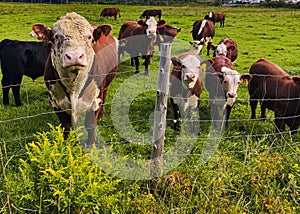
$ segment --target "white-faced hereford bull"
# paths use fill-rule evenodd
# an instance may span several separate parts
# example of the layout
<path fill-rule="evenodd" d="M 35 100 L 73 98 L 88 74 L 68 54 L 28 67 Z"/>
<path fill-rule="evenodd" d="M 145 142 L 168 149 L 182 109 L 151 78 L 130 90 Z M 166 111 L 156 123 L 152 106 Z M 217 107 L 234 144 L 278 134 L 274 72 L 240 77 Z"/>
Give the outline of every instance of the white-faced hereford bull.
<path fill-rule="evenodd" d="M 291 133 L 296 133 L 297 130 L 300 124 L 300 76 L 290 76 L 276 64 L 272 63 L 265 59 L 260 59 L 251 66 L 250 71 L 252 78 L 250 81 L 248 86 L 250 98 L 250 104 L 252 112 L 251 118 L 255 120 L 256 116 L 255 112 L 257 105 L 259 101 L 261 105 L 261 114 L 262 118 L 266 118 L 265 112 L 267 108 L 275 112 L 275 119 L 276 131 L 284 131 L 286 124 L 290 129 Z"/>
<path fill-rule="evenodd" d="M 157 38 L 157 27 L 165 24 L 165 20 L 161 20 L 157 23 L 154 17 L 150 17 L 147 21 L 140 20 L 137 22 L 132 22 L 132 21 L 124 23 L 121 27 L 119 32 L 118 39 L 120 42 L 119 50 L 119 54 L 121 54 L 125 51 L 130 54 L 131 59 L 133 59 L 136 67 L 136 72 L 134 73 L 139 73 L 139 56 L 142 56 L 145 60 L 144 59 L 145 71 L 145 75 L 148 75 L 148 67 L 150 59 L 153 54 L 155 42 Z M 133 60 L 131 64 L 133 66 Z"/>
<path fill-rule="evenodd" d="M 216 47 L 212 45 L 213 46 L 211 46 L 214 51 L 214 57 L 219 55 L 223 55 L 230 59 L 233 63 L 237 58 L 238 54 L 238 47 L 236 42 L 230 38 L 223 38 Z"/>
<path fill-rule="evenodd" d="M 197 54 L 202 53 L 203 46 L 207 44 L 207 54 L 209 57 L 209 51 L 211 48 L 211 46 L 215 31 L 215 28 L 213 22 L 207 19 L 203 19 L 205 20 L 197 20 L 194 22 L 192 32 L 191 30 L 192 36 L 194 41 L 190 42 L 193 48 L 196 49 Z"/>
<path fill-rule="evenodd" d="M 200 66 L 201 60 L 197 54 L 193 51 L 189 51 L 182 54 L 177 57 L 172 57 L 172 61 L 173 67 L 171 74 L 170 81 L 170 99 L 173 110 L 175 121 L 174 127 L 175 131 L 180 132 L 180 124 L 181 116 L 183 116 L 187 109 L 196 110 L 199 105 L 199 101 L 202 90 L 202 71 Z"/>
<path fill-rule="evenodd" d="M 85 125 L 88 132 L 88 143 L 95 143 L 94 131 L 96 124 L 96 120 L 101 109 L 105 94 L 105 89 L 111 80 L 111 77 L 106 79 L 108 73 L 116 71 L 118 62 L 117 53 L 116 42 L 108 42 L 109 39 L 103 38 L 108 36 L 110 30 L 109 26 L 100 26 L 95 29 L 92 26 L 85 18 L 73 12 L 74 13 L 68 13 L 57 21 L 52 29 L 42 24 L 33 25 L 32 35 L 52 45 L 50 54 L 46 63 L 44 79 L 49 92 L 50 101 L 64 129 L 66 138 L 73 123 L 77 121 L 80 115 L 86 112 Z M 97 44 L 102 40 L 107 40 L 106 45 Z M 97 39 L 98 42 L 93 44 L 93 38 Z"/>
<path fill-rule="evenodd" d="M 177 28 L 167 24 L 163 24 L 165 25 L 159 25 L 157 28 L 158 33 L 160 36 L 160 38 L 156 39 L 156 43 L 155 43 L 160 49 L 161 40 L 164 43 L 172 43 L 174 39 L 175 39 L 177 35 L 181 30 L 181 28 Z"/>
<path fill-rule="evenodd" d="M 216 22 L 220 22 L 220 27 L 224 27 L 226 14 L 224 13 L 217 13 L 209 12 L 208 15 L 208 17 L 212 20 L 215 25 Z"/>
<path fill-rule="evenodd" d="M 98 18 L 99 20 L 102 17 L 112 17 L 113 15 L 114 19 L 115 21 L 116 19 L 118 14 L 119 14 L 119 18 L 121 17 L 119 8 L 104 8 Z"/>
<path fill-rule="evenodd" d="M 220 128 L 221 131 L 228 127 L 228 121 L 233 106 L 236 100 L 238 87 L 241 81 L 250 79 L 252 75 L 246 74 L 240 75 L 233 67 L 232 63 L 226 56 L 221 55 L 205 61 L 205 86 L 208 92 L 211 105 L 211 115 L 213 120 L 213 124 L 214 128 Z M 223 115 L 223 121 L 220 126 L 217 125 L 221 118 L 220 111 Z"/>

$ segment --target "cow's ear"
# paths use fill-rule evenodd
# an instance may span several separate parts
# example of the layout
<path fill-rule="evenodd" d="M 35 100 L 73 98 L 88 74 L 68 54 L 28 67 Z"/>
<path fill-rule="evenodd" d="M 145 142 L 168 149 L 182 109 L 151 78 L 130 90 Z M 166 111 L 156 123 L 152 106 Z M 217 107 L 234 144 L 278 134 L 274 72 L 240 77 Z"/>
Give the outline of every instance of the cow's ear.
<path fill-rule="evenodd" d="M 157 24 L 157 26 L 163 25 L 167 22 L 164 20 L 159 20 Z"/>
<path fill-rule="evenodd" d="M 247 81 L 250 81 L 252 79 L 252 75 L 250 74 L 243 74 L 240 76 L 240 80 L 244 83 Z"/>
<path fill-rule="evenodd" d="M 46 25 L 40 24 L 34 24 L 32 27 L 32 33 L 31 31 L 30 36 L 34 37 L 40 40 L 42 40 L 47 43 L 49 43 L 49 41 L 51 41 L 52 36 L 52 32 L 51 28 L 47 27 Z"/>
<path fill-rule="evenodd" d="M 141 18 L 140 21 L 139 19 L 137 23 L 142 26 L 144 25 L 144 22 Z"/>
<path fill-rule="evenodd" d="M 110 25 L 106 24 L 102 24 L 100 27 L 101 31 L 103 32 L 105 36 L 109 36 L 107 35 L 111 32 L 112 28 Z"/>
<path fill-rule="evenodd" d="M 300 77 L 298 76 L 293 76 L 292 79 L 299 88 L 300 86 Z"/>
<path fill-rule="evenodd" d="M 182 63 L 180 59 L 176 57 L 172 57 L 171 60 L 173 65 L 176 66 L 182 66 Z"/>

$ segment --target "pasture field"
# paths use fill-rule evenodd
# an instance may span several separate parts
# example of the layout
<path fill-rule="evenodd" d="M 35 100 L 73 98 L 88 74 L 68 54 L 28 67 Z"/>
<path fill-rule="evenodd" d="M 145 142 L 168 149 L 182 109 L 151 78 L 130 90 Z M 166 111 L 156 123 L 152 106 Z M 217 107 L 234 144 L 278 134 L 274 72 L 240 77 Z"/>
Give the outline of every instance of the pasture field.
<path fill-rule="evenodd" d="M 279 134 L 275 132 L 273 112 L 268 111 L 266 121 L 259 120 L 251 121 L 247 82 L 239 86 L 237 101 L 233 108 L 229 123 L 229 129 L 221 136 L 214 136 L 210 131 L 210 110 L 207 92 L 202 92 L 199 111 L 200 123 L 199 133 L 188 150 L 184 147 L 189 145 L 191 138 L 184 132 L 179 136 L 173 132 L 173 113 L 169 102 L 168 106 L 165 148 L 165 153 L 172 152 L 175 146 L 179 155 L 183 155 L 180 151 L 188 151 L 182 159 L 175 157 L 174 164 L 162 177 L 156 179 L 155 185 L 146 179 L 133 178 L 135 172 L 127 171 L 126 164 L 130 164 L 128 159 L 143 162 L 151 157 L 151 125 L 155 101 L 159 58 L 157 48 L 150 67 L 150 76 L 135 75 L 126 54 L 119 67 L 119 71 L 109 90 L 105 106 L 105 117 L 98 122 L 98 133 L 109 149 L 120 155 L 117 161 L 124 169 L 123 174 L 118 172 L 118 166 L 108 162 L 112 169 L 106 173 L 93 165 L 75 141 L 62 142 L 58 120 L 49 103 L 42 76 L 34 81 L 27 77 L 23 78 L 21 89 L 22 107 L 15 107 L 12 94 L 10 94 L 10 106 L 3 107 L 1 92 L 0 119 L 0 209 L 3 213 L 89 213 L 300 213 L 300 169 L 299 162 L 300 150 L 299 146 L 300 132 L 291 137 L 288 131 Z M 251 65 L 260 58 L 265 58 L 277 64 L 291 75 L 300 75 L 300 21 L 300 10 L 290 9 L 250 7 L 212 7 L 200 5 L 187 5 L 183 6 L 162 6 L 163 18 L 169 24 L 181 29 L 172 47 L 172 57 L 190 49 L 188 41 L 192 41 L 191 31 L 193 22 L 204 17 L 210 11 L 226 13 L 225 27 L 221 28 L 216 24 L 214 45 L 227 36 L 233 39 L 238 43 L 239 55 L 234 65 L 235 69 L 241 73 L 248 73 Z M 113 5 L 120 8 L 121 15 L 115 22 L 112 18 L 97 20 L 104 5 L 79 4 L 61 5 L 0 3 L 0 41 L 7 38 L 16 40 L 37 41 L 29 36 L 32 24 L 43 23 L 50 27 L 61 16 L 73 11 L 82 15 L 91 23 L 99 24 L 107 23 L 113 26 L 112 34 L 117 37 L 121 25 L 126 21 L 138 20 L 143 10 L 157 7 Z M 217 142 L 217 148 L 207 160 L 203 155 L 207 144 L 213 136 Z M 108 160 L 110 154 L 103 152 L 103 159 Z M 166 156 L 167 161 L 172 158 Z"/>

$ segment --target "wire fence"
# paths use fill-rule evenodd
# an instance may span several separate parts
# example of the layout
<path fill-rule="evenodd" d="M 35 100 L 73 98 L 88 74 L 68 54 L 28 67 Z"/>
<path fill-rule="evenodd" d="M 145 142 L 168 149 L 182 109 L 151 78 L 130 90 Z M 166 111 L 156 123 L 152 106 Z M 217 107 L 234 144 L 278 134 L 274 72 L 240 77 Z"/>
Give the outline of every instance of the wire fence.
<path fill-rule="evenodd" d="M 251 130 L 243 132 L 237 134 L 232 132 L 225 133 L 222 137 L 223 140 L 235 141 L 241 139 L 272 137 L 285 140 L 285 145 L 280 145 L 272 146 L 272 149 L 279 149 L 283 147 L 288 147 L 294 150 L 294 147 L 298 145 L 297 141 L 290 140 L 290 131 L 276 132 L 274 127 L 272 132 L 266 133 L 257 132 L 253 133 Z M 4 119 L 0 119 L 0 127 L 10 126 L 10 123 L 15 122 L 17 124 L 21 121 L 29 121 L 35 118 L 41 118 L 47 124 L 46 117 L 51 116 L 56 117 L 54 111 L 45 108 L 45 111 L 41 110 L 41 112 L 31 114 L 27 112 L 17 117 L 10 113 L 11 118 Z M 130 105 L 133 101 L 142 102 L 145 100 L 149 100 L 154 103 L 155 102 L 156 94 L 154 93 L 141 96 L 142 97 L 133 97 L 130 99 L 110 100 L 104 103 L 104 106 L 121 105 Z M 233 114 L 229 120 L 230 127 L 237 123 L 244 123 L 248 124 L 252 123 L 256 123 L 263 120 L 271 126 L 277 127 L 274 123 L 274 117 L 260 118 L 252 119 L 246 114 L 243 115 L 246 117 L 240 117 L 236 118 Z M 0 146 L 12 144 L 19 142 L 29 142 L 35 139 L 34 133 L 29 132 L 12 139 L 4 138 L 0 138 Z M 45 88 L 45 92 L 47 91 L 45 85 L 44 81 L 39 80 L 34 82 L 28 82 L 21 84 L 21 90 L 25 90 L 27 103 L 25 106 L 31 101 L 28 94 L 30 94 L 31 86 L 36 86 Z M 118 125 L 125 127 L 135 124 L 148 124 L 153 122 L 151 118 L 142 118 L 138 119 L 133 119 L 129 121 L 122 122 Z M 238 97 L 235 102 L 247 106 L 244 110 L 250 113 L 249 97 Z M 199 107 L 210 109 L 209 103 L 212 101 L 216 101 L 216 99 L 210 99 L 204 96 L 199 99 L 203 104 Z M 283 97 L 276 99 L 264 99 L 264 101 L 279 101 L 277 102 L 299 100 L 300 97 L 289 97 L 285 98 Z M 196 122 L 210 126 L 212 121 L 208 116 L 194 120 Z M 114 124 L 107 122 L 102 125 L 100 121 L 98 126 L 102 129 L 114 129 Z M 181 136 L 175 136 L 172 134 L 164 136 L 166 140 L 172 142 L 172 141 L 181 140 Z M 118 139 L 117 141 L 110 140 L 109 144 L 121 145 L 130 143 L 126 139 L 122 140 Z M 121 75 L 129 77 L 133 75 L 133 71 L 125 71 L 123 72 L 117 72 L 115 76 Z M 295 115 L 282 117 L 279 119 L 295 119 L 299 120 L 300 114 L 299 116 L 296 112 Z M 168 126 L 172 126 L 174 120 L 170 112 L 167 121 Z M 199 135 L 195 137 L 195 140 L 206 140 L 208 135 Z M 259 75 L 259 77 L 270 78 L 268 77 L 277 78 L 282 78 L 281 76 Z M 243 150 L 234 150 L 226 152 L 230 153 L 234 152 L 237 153 L 241 153 L 246 152 Z M 25 155 L 25 153 L 13 155 L 13 158 L 18 158 Z M 239 111 L 238 106 L 234 106 L 232 111 Z M 108 96 L 114 96 L 114 94 L 109 91 Z M 168 111 L 172 111 L 171 105 L 168 106 Z M 147 88 L 147 90 L 155 90 L 155 88 Z M 10 106 L 8 106 L 4 111 L 9 110 Z M 44 99 L 48 99 L 46 93 Z M 148 108 L 145 106 L 141 106 L 141 108 Z M 254 99 L 257 101 L 262 101 L 259 99 Z M 194 156 L 198 154 L 190 154 Z M 38 97 L 39 100 L 42 97 Z"/>

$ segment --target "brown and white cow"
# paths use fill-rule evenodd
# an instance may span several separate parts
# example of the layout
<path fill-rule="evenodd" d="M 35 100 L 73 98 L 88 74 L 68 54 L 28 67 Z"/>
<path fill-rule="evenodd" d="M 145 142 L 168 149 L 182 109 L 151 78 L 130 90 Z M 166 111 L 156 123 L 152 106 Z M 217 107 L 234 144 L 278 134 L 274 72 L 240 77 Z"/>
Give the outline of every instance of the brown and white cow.
<path fill-rule="evenodd" d="M 276 131 L 284 131 L 286 124 L 290 129 L 291 133 L 296 133 L 297 130 L 300 124 L 300 76 L 290 76 L 281 68 L 277 65 L 267 60 L 262 58 L 257 61 L 251 66 L 250 71 L 252 78 L 250 81 L 248 86 L 250 98 L 250 104 L 252 112 L 251 118 L 255 120 L 256 116 L 255 112 L 258 102 L 260 102 L 262 110 L 261 113 L 262 118 L 266 118 L 265 109 L 267 108 L 275 112 L 275 125 L 277 126 Z"/>
<path fill-rule="evenodd" d="M 140 56 L 145 59 L 144 63 L 145 67 L 145 75 L 148 75 L 148 67 L 150 59 L 153 54 L 155 42 L 157 38 L 157 27 L 165 24 L 165 20 L 161 20 L 157 23 L 154 17 L 150 17 L 147 21 L 140 20 L 137 22 L 129 21 L 131 22 L 125 22 L 121 27 L 119 32 L 118 39 L 120 41 L 119 52 L 120 55 L 125 51 L 130 54 L 131 59 L 133 59 L 136 67 L 135 73 L 139 73 L 139 58 Z"/>
<path fill-rule="evenodd" d="M 230 59 L 233 63 L 237 58 L 238 54 L 238 47 L 236 42 L 230 38 L 223 38 L 216 47 L 212 45 L 211 47 L 214 52 L 214 57 L 218 55 L 223 55 Z"/>
<path fill-rule="evenodd" d="M 164 43 L 172 43 L 174 39 L 175 39 L 177 35 L 181 30 L 181 28 L 177 28 L 167 24 L 163 24 L 165 25 L 159 25 L 157 28 L 158 33 L 160 37 L 161 38 L 156 39 L 156 43 L 155 43 L 160 49 L 161 40 Z"/>
<path fill-rule="evenodd" d="M 213 22 L 207 19 L 203 19 L 205 20 L 197 20 L 194 22 L 192 32 L 191 30 L 192 36 L 194 41 L 190 42 L 192 46 L 196 51 L 198 54 L 201 53 L 202 53 L 203 46 L 207 44 L 207 54 L 209 57 L 209 51 L 211 48 L 211 46 L 215 31 L 215 28 Z"/>
<path fill-rule="evenodd" d="M 238 87 L 241 81 L 250 79 L 252 75 L 246 74 L 240 75 L 233 67 L 232 62 L 228 58 L 223 55 L 219 55 L 209 60 L 204 61 L 205 67 L 205 87 L 208 92 L 211 105 L 211 115 L 213 120 L 213 124 L 214 128 L 220 128 L 221 131 L 228 127 L 228 121 L 233 106 L 236 100 Z M 223 120 L 220 120 L 220 111 L 223 115 Z M 221 125 L 217 125 L 219 121 L 223 121 Z"/>
<path fill-rule="evenodd" d="M 119 18 L 121 17 L 119 8 L 104 8 L 98 18 L 99 20 L 102 17 L 112 17 L 113 15 L 114 19 L 115 21 L 116 19 L 118 14 L 119 14 Z"/>
<path fill-rule="evenodd" d="M 224 27 L 225 20 L 226 14 L 224 13 L 217 13 L 209 12 L 208 15 L 208 17 L 212 20 L 215 25 L 216 22 L 220 22 L 220 27 Z"/>
<path fill-rule="evenodd" d="M 145 19 L 149 19 L 152 15 L 152 17 L 156 17 L 156 15 L 159 19 L 160 20 L 161 20 L 162 14 L 162 10 L 160 9 L 152 9 L 150 10 L 145 10 L 140 17 L 140 19 L 147 18 Z"/>
<path fill-rule="evenodd" d="M 109 43 L 101 48 L 97 48 L 98 44 L 93 44 L 93 38 L 98 38 L 98 40 L 109 33 L 109 27 L 99 28 L 94 29 L 90 23 L 83 17 L 73 12 L 63 16 L 55 23 L 52 29 L 42 24 L 37 24 L 33 25 L 31 35 L 36 37 L 52 45 L 50 53 L 46 63 L 45 70 L 44 79 L 49 92 L 50 101 L 64 129 L 65 137 L 67 137 L 73 122 L 77 122 L 80 115 L 86 112 L 85 122 L 85 126 L 88 132 L 88 144 L 95 143 L 95 139 L 94 132 L 96 124 L 96 120 L 101 109 L 101 105 L 104 99 L 103 97 L 104 89 L 107 85 L 106 78 L 107 74 L 113 70 L 116 71 L 118 60 L 116 43 Z M 94 47 L 97 53 L 95 54 Z"/>
<path fill-rule="evenodd" d="M 193 51 L 190 51 L 183 53 L 177 57 L 172 57 L 172 61 L 173 67 L 171 74 L 170 81 L 170 99 L 173 109 L 174 116 L 175 120 L 174 128 L 178 133 L 180 130 L 180 124 L 181 116 L 185 116 L 187 109 L 195 110 L 199 105 L 199 101 L 202 90 L 202 70 L 200 66 L 201 60 L 197 54 Z"/>

